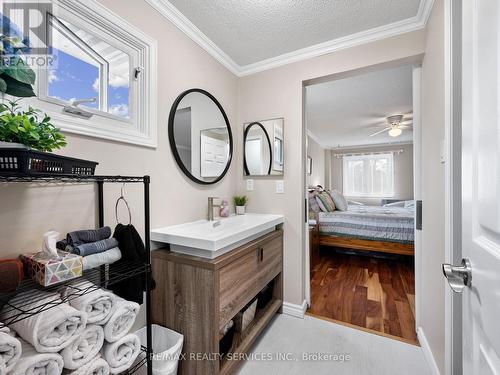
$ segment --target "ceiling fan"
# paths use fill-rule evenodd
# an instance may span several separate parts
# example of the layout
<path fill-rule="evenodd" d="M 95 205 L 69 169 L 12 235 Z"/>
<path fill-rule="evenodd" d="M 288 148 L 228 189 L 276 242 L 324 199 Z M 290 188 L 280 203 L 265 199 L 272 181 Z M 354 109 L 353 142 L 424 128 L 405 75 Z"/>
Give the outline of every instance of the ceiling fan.
<path fill-rule="evenodd" d="M 403 130 L 412 130 L 412 114 L 410 113 L 405 115 L 401 114 L 391 115 L 386 118 L 386 126 L 385 128 L 370 135 L 372 137 L 387 131 L 389 136 L 393 137 L 397 137 L 401 135 Z"/>

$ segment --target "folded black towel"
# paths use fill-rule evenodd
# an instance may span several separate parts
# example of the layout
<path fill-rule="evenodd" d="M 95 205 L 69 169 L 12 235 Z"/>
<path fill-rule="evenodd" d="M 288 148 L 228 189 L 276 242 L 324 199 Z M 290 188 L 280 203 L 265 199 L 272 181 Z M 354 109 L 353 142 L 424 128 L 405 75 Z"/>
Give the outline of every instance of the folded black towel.
<path fill-rule="evenodd" d="M 67 244 L 67 240 L 66 239 L 62 239 L 64 240 L 57 241 L 56 246 L 57 249 L 65 251 L 66 249 Z"/>
<path fill-rule="evenodd" d="M 95 242 L 106 239 L 111 237 L 111 228 L 108 226 L 97 229 L 80 230 L 67 233 L 67 245 L 74 246 L 79 245 L 85 243 L 90 243 Z"/>
<path fill-rule="evenodd" d="M 118 247 L 118 241 L 114 238 L 109 238 L 91 243 L 85 243 L 77 245 L 72 247 L 72 252 L 79 255 L 84 256 L 100 253 L 113 248 Z"/>

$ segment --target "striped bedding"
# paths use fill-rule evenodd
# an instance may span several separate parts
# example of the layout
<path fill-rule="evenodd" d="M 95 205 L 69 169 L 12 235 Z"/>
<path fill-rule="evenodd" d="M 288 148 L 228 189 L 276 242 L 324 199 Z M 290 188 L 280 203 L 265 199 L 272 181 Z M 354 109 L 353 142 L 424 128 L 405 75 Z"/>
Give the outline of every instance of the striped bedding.
<path fill-rule="evenodd" d="M 319 230 L 321 235 L 332 235 L 352 238 L 374 240 L 403 243 L 410 244 L 414 243 L 414 210 L 398 207 L 358 206 L 350 205 L 347 211 L 319 212 Z"/>

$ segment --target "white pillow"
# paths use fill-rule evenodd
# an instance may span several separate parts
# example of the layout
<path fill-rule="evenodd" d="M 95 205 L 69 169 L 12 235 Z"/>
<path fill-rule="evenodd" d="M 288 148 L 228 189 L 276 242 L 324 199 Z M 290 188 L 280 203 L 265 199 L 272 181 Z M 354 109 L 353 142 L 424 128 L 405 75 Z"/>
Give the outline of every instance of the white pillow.
<path fill-rule="evenodd" d="M 344 195 L 339 191 L 334 189 L 330 191 L 330 195 L 332 198 L 335 204 L 337 210 L 342 211 L 346 211 L 348 208 L 348 203 Z"/>
<path fill-rule="evenodd" d="M 415 209 L 415 201 L 413 200 L 406 200 L 408 201 L 404 201 L 404 208 L 409 209 Z"/>
<path fill-rule="evenodd" d="M 404 207 L 405 205 L 405 201 L 398 201 L 396 202 L 385 204 L 384 203 L 383 207 Z"/>

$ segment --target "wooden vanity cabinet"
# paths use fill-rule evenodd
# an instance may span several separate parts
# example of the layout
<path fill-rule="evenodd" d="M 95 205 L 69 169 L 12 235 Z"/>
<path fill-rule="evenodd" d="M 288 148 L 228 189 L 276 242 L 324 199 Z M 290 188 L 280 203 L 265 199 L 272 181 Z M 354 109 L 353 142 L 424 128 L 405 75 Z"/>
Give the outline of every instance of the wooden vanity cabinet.
<path fill-rule="evenodd" d="M 192 375 L 233 374 L 239 364 L 238 360 L 228 357 L 220 358 L 219 350 L 220 330 L 264 288 L 272 282 L 272 300 L 257 311 L 254 319 L 243 333 L 235 333 L 230 353 L 246 353 L 253 343 L 277 312 L 281 312 L 283 295 L 282 271 L 283 267 L 283 229 L 277 229 L 214 259 L 209 259 L 171 252 L 166 249 L 155 250 L 152 254 L 153 276 L 156 282 L 156 288 L 153 292 L 152 314 L 154 322 L 184 334 L 183 358 L 179 363 L 179 375 Z"/>

